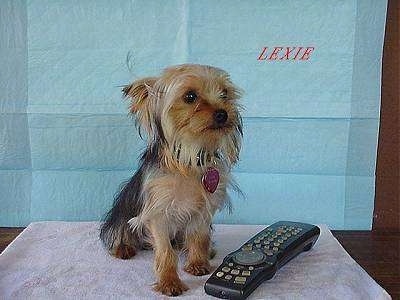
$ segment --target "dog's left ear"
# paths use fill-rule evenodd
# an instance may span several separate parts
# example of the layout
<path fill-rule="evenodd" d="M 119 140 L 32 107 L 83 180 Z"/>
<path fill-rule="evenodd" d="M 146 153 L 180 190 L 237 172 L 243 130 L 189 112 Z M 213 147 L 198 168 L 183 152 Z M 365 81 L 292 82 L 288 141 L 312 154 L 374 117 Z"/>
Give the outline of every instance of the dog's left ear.
<path fill-rule="evenodd" d="M 130 98 L 130 104 L 129 109 L 130 113 L 136 115 L 137 121 L 140 127 L 144 127 L 149 135 L 152 136 L 154 133 L 154 122 L 152 112 L 154 112 L 154 108 L 152 108 L 152 102 L 150 98 L 153 92 L 155 83 L 158 78 L 156 77 L 148 77 L 146 78 L 140 79 L 124 87 L 122 91 L 125 97 Z"/>

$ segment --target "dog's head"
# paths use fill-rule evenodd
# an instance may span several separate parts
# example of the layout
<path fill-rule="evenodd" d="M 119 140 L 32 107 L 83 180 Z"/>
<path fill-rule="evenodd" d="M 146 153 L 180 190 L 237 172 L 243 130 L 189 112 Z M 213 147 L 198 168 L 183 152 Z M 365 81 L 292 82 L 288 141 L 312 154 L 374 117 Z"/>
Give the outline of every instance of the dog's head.
<path fill-rule="evenodd" d="M 123 90 L 124 94 L 131 99 L 130 112 L 136 115 L 138 125 L 146 130 L 150 142 L 161 142 L 184 163 L 190 163 L 197 159 L 200 153 L 213 156 L 217 151 L 231 163 L 235 163 L 239 155 L 242 133 L 242 124 L 239 112 L 240 107 L 237 102 L 240 97 L 240 91 L 231 81 L 228 74 L 222 70 L 211 66 L 188 64 L 168 67 L 160 76 L 140 79 L 127 86 Z"/>

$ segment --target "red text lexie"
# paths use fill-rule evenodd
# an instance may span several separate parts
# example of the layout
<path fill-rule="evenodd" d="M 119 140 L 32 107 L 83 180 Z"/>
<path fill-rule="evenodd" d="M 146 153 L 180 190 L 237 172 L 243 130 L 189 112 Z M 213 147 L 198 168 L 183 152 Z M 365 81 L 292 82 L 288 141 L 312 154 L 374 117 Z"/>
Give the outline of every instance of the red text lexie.
<path fill-rule="evenodd" d="M 262 61 L 286 60 L 309 60 L 315 48 L 313 47 L 301 47 L 298 46 L 294 47 L 263 47 L 257 59 L 257 60 Z"/>

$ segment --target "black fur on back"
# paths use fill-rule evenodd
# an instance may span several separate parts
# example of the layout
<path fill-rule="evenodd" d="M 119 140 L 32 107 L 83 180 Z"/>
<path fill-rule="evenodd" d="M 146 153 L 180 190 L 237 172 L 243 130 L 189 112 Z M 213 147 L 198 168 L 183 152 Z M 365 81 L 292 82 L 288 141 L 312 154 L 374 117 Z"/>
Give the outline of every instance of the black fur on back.
<path fill-rule="evenodd" d="M 140 166 L 131 179 L 122 185 L 119 192 L 115 196 L 112 209 L 107 213 L 103 219 L 103 223 L 100 229 L 100 238 L 107 249 L 111 250 L 114 245 L 117 246 L 122 243 L 139 248 L 143 247 L 143 241 L 139 240 L 137 233 L 130 230 L 128 222 L 131 218 L 138 216 L 141 212 L 144 206 L 145 198 L 142 193 L 143 181 L 147 172 L 154 167 L 158 167 L 160 162 L 159 153 L 161 144 L 156 142 L 152 144 L 145 150 L 140 159 Z"/>

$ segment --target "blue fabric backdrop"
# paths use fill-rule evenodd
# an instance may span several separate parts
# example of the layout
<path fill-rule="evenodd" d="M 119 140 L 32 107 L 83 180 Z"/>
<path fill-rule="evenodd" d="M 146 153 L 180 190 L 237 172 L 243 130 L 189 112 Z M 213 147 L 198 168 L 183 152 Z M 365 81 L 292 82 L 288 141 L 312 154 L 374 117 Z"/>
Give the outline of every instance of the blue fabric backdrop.
<path fill-rule="evenodd" d="M 7 0 L 0 3 L 0 226 L 21 226 L 35 220 L 98 220 L 109 207 L 121 181 L 128 178 L 137 166 L 137 157 L 144 146 L 127 114 L 126 104 L 121 99 L 120 86 L 136 78 L 155 74 L 168 65 L 188 62 L 215 65 L 228 71 L 236 84 L 244 88 L 244 144 L 240 162 L 234 171 L 237 179 L 246 196 L 245 200 L 233 199 L 234 211 L 232 215 L 221 213 L 216 216 L 216 222 L 235 223 L 269 223 L 279 219 L 289 219 L 326 224 L 335 229 L 371 229 L 373 208 L 376 152 L 380 102 L 381 59 L 387 0 L 267 1 L 206 1 L 178 0 L 165 2 L 139 0 L 99 1 Z M 263 46 L 315 46 L 309 61 L 256 61 Z"/>

